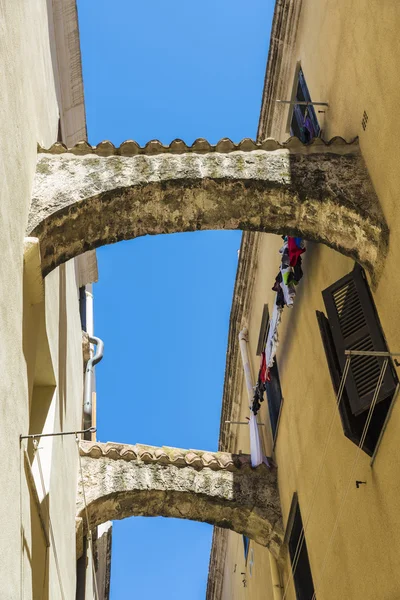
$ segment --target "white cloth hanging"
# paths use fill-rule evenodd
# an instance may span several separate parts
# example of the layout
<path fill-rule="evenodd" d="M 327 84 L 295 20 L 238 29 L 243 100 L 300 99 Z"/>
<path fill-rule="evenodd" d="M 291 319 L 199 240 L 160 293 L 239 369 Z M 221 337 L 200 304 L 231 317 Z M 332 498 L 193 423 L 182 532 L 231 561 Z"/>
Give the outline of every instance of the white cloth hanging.
<path fill-rule="evenodd" d="M 253 467 L 260 465 L 264 462 L 264 458 L 262 450 L 258 424 L 257 423 L 257 418 L 251 410 L 250 412 L 250 422 L 249 420 L 250 440 L 251 463 Z"/>
<path fill-rule="evenodd" d="M 254 468 L 262 463 L 264 458 L 261 445 L 261 441 L 256 417 L 251 409 L 252 407 L 254 393 L 252 373 L 247 351 L 247 343 L 248 335 L 247 328 L 244 328 L 239 334 L 239 341 L 247 391 L 250 411 L 249 429 L 250 435 L 250 445 L 251 463 Z"/>
<path fill-rule="evenodd" d="M 282 282 L 281 285 L 280 283 L 283 292 L 284 298 L 286 305 L 290 308 L 293 306 L 294 302 L 295 290 L 294 288 L 289 286 Z"/>
<path fill-rule="evenodd" d="M 296 290 L 293 284 L 289 285 L 285 283 L 285 275 L 288 273 L 293 273 L 293 267 L 282 268 L 281 266 L 280 270 L 282 275 L 282 281 L 280 284 L 284 297 L 285 303 L 289 308 L 293 306 L 294 302 L 294 298 L 296 294 Z"/>

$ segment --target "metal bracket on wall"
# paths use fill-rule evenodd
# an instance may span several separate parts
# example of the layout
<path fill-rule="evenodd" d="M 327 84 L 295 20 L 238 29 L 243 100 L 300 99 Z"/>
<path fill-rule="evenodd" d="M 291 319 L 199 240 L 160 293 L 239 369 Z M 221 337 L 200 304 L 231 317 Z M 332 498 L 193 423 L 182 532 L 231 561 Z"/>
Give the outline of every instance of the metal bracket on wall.
<path fill-rule="evenodd" d="M 398 383 L 395 390 L 389 409 L 387 413 L 378 439 L 370 462 L 370 467 L 372 467 L 375 461 L 377 454 L 379 448 L 385 431 L 393 410 L 396 401 L 399 394 L 400 388 L 400 384 Z"/>
<path fill-rule="evenodd" d="M 371 351 L 351 350 L 345 350 L 345 355 L 352 356 L 366 356 L 387 357 L 400 356 L 400 353 L 395 353 L 383 351 Z"/>
<path fill-rule="evenodd" d="M 96 427 L 91 427 L 89 428 L 84 430 L 64 432 L 51 433 L 45 434 L 42 433 L 40 434 L 20 435 L 20 441 L 24 439 L 33 439 L 45 437 L 49 437 L 62 436 L 73 435 L 77 436 L 79 434 L 91 433 L 95 433 L 97 431 Z"/>
<path fill-rule="evenodd" d="M 244 422 L 238 421 L 234 421 L 226 420 L 225 423 L 226 424 L 244 425 L 249 425 L 249 421 L 242 421 Z M 266 424 L 258 422 L 257 424 L 258 426 L 262 426 Z"/>
<path fill-rule="evenodd" d="M 379 448 L 385 431 L 389 420 L 391 415 L 400 390 L 400 383 L 398 383 L 395 390 L 387 413 L 384 421 L 377 441 L 375 447 L 370 463 L 370 467 L 372 467 L 375 461 L 377 454 Z M 345 355 L 350 356 L 373 356 L 378 357 L 391 358 L 400 356 L 400 353 L 387 352 L 383 351 L 369 351 L 349 350 L 345 350 Z M 394 358 L 394 362 L 397 367 L 400 366 L 399 360 L 395 359 Z"/>
<path fill-rule="evenodd" d="M 328 107 L 329 105 L 328 103 L 324 102 L 302 101 L 294 100 L 283 100 L 277 99 L 276 102 L 279 103 L 293 105 L 310 106 L 323 106 Z"/>

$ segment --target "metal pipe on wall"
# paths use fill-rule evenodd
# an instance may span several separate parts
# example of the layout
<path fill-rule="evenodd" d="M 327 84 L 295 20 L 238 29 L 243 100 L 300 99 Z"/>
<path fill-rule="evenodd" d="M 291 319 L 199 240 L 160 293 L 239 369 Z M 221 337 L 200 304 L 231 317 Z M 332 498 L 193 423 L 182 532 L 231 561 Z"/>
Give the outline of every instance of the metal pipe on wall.
<path fill-rule="evenodd" d="M 88 360 L 85 373 L 84 398 L 83 415 L 84 425 L 84 429 L 91 427 L 92 421 L 92 398 L 94 374 L 94 366 L 100 362 L 103 357 L 104 349 L 104 342 L 99 338 L 91 335 L 89 338 L 90 343 L 96 345 L 96 354 Z"/>

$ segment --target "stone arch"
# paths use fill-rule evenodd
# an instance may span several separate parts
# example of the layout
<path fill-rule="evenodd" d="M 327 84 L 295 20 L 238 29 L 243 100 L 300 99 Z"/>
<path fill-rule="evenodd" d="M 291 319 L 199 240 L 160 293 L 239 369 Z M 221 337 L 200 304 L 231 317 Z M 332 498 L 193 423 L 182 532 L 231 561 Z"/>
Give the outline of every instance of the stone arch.
<path fill-rule="evenodd" d="M 183 450 L 174 448 L 90 442 L 80 442 L 80 450 L 84 487 L 90 525 L 90 529 L 106 521 L 135 516 L 158 516 L 182 518 L 204 522 L 230 529 L 244 535 L 267 547 L 277 558 L 283 539 L 283 530 L 276 469 L 263 464 L 252 469 L 249 455 L 234 455 L 222 452 L 213 453 L 193 450 Z M 82 487 L 78 483 L 77 510 L 78 534 L 77 547 L 82 548 L 81 540 L 87 529 Z"/>
<path fill-rule="evenodd" d="M 353 258 L 367 268 L 373 277 L 378 277 L 387 250 L 388 230 L 356 140 L 349 143 L 338 137 L 326 143 L 319 139 L 305 146 L 294 137 L 283 145 L 269 139 L 259 145 L 247 139 L 237 145 L 226 139 L 213 146 L 204 140 L 197 140 L 190 148 L 177 139 L 168 148 L 155 141 L 141 148 L 133 142 L 126 142 L 116 149 L 110 142 L 103 142 L 94 148 L 83 142 L 69 150 L 59 143 L 48 150 L 39 150 L 28 231 L 29 236 L 39 237 L 44 275 L 65 261 L 85 251 L 107 244 L 144 235 L 211 229 L 237 229 L 297 235 L 305 239 L 323 243 Z"/>

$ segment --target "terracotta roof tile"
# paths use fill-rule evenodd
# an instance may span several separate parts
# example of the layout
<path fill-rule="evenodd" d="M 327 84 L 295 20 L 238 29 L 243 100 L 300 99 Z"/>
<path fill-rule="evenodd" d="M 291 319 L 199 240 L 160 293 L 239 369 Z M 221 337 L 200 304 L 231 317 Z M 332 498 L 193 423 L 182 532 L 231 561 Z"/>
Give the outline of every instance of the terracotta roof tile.
<path fill-rule="evenodd" d="M 200 154 L 217 152 L 218 153 L 228 153 L 236 151 L 250 152 L 256 150 L 272 151 L 282 149 L 296 150 L 305 146 L 315 149 L 325 147 L 337 148 L 357 144 L 358 137 L 348 142 L 342 138 L 337 136 L 328 141 L 324 141 L 320 138 L 315 138 L 307 144 L 303 144 L 297 137 L 290 137 L 286 142 L 280 143 L 270 138 L 260 143 L 247 138 L 236 144 L 228 138 L 221 139 L 216 145 L 211 145 L 206 139 L 198 138 L 190 147 L 181 140 L 177 139 L 171 142 L 168 146 L 164 145 L 158 140 L 151 140 L 143 148 L 134 141 L 128 140 L 122 143 L 119 147 L 115 147 L 111 142 L 106 140 L 101 142 L 96 146 L 91 146 L 85 141 L 79 142 L 70 149 L 61 142 L 55 142 L 48 150 L 38 145 L 38 153 L 58 154 L 69 153 L 76 155 L 89 155 L 93 154 L 104 157 L 113 156 L 153 155 L 165 153 L 173 154 L 194 153 Z"/>
<path fill-rule="evenodd" d="M 167 447 L 157 447 L 139 444 L 135 445 L 81 441 L 80 444 L 80 454 L 85 457 L 98 458 L 104 457 L 114 460 L 135 461 L 142 462 L 146 464 L 173 465 L 179 467 L 185 467 L 189 466 L 196 469 L 209 468 L 213 470 L 219 470 L 234 471 L 245 468 L 251 468 L 251 459 L 249 455 L 245 454 L 233 454 L 225 452 L 213 452 L 197 450 L 189 450 Z M 267 468 L 262 466 L 260 468 Z"/>

